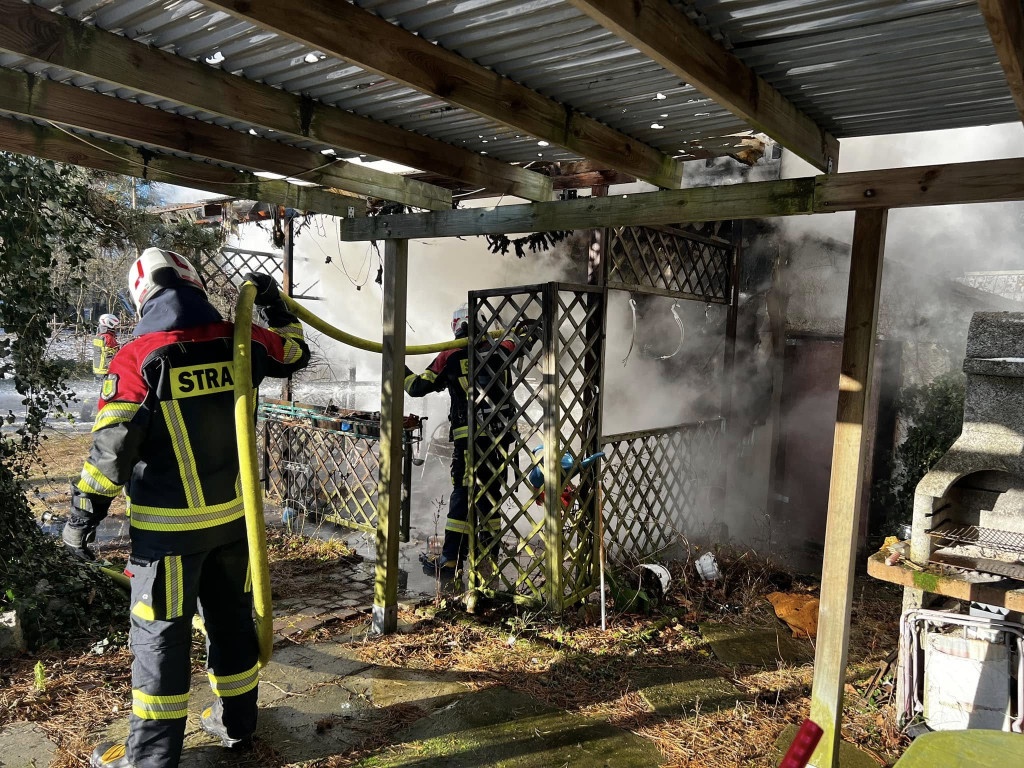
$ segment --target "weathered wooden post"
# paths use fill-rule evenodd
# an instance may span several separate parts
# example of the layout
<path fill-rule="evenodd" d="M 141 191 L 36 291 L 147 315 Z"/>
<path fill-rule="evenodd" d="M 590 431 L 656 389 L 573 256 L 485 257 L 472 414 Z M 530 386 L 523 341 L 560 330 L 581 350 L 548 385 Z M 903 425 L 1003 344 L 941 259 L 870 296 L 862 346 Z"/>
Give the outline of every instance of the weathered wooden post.
<path fill-rule="evenodd" d="M 284 220 L 284 231 L 285 237 L 283 249 L 283 272 L 281 289 L 286 296 L 292 297 L 294 286 L 294 220 L 292 215 L 285 216 L 282 212 Z M 290 375 L 282 382 L 282 399 L 288 401 L 292 400 L 292 381 Z"/>
<path fill-rule="evenodd" d="M 852 251 L 829 499 L 820 601 L 819 620 L 810 717 L 825 733 L 810 763 L 817 768 L 836 768 L 838 762 L 845 677 L 848 651 L 853 582 L 866 451 L 864 422 L 871 395 L 887 213 L 887 209 L 864 209 L 856 212 Z"/>
<path fill-rule="evenodd" d="M 389 634 L 397 629 L 399 529 L 401 515 L 404 388 L 408 254 L 408 240 L 387 240 L 385 246 L 383 297 L 383 332 L 379 478 L 377 510 L 376 559 L 373 617 L 373 631 L 379 634 Z"/>
<path fill-rule="evenodd" d="M 562 574 L 563 551 L 561 445 L 560 423 L 559 360 L 559 334 L 555 324 L 557 320 L 557 284 L 548 283 L 543 286 L 544 352 L 542 363 L 542 381 L 544 424 L 544 503 L 545 517 L 544 532 L 547 598 L 550 609 L 557 613 L 562 611 L 564 594 Z"/>

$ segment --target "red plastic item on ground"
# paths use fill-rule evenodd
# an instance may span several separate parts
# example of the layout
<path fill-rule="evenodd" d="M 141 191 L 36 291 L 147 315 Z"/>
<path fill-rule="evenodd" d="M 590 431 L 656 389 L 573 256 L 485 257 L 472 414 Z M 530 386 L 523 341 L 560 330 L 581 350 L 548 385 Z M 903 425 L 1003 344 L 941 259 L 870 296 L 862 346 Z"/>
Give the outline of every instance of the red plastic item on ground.
<path fill-rule="evenodd" d="M 793 740 L 778 768 L 804 768 L 808 765 L 809 761 L 823 734 L 823 730 L 816 724 L 809 719 L 805 719 Z"/>

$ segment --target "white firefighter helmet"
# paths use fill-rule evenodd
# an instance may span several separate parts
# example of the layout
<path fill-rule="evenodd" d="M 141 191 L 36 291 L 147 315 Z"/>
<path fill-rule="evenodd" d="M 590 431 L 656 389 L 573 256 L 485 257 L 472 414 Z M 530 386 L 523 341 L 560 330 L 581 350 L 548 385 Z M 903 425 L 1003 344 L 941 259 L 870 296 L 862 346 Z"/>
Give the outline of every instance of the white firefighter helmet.
<path fill-rule="evenodd" d="M 105 329 L 112 329 L 120 326 L 120 322 L 118 317 L 112 314 L 107 313 L 102 315 L 101 315 L 98 321 L 98 327 L 101 331 Z"/>
<path fill-rule="evenodd" d="M 144 250 L 131 267 L 128 274 L 128 288 L 136 308 L 140 312 L 146 301 L 167 286 L 156 275 L 160 270 L 171 269 L 182 280 L 202 291 L 206 296 L 206 290 L 196 270 L 184 256 L 166 250 L 153 247 Z"/>
<path fill-rule="evenodd" d="M 468 325 L 469 317 L 469 311 L 468 304 L 462 304 L 453 312 L 452 321 L 452 330 L 454 335 L 458 336 L 463 327 Z"/>

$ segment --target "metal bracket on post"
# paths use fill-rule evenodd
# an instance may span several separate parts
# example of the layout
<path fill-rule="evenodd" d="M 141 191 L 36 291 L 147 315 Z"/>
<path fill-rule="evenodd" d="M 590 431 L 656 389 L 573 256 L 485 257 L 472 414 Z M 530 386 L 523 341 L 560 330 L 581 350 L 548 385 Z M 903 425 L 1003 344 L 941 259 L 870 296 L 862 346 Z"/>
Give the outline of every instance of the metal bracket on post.
<path fill-rule="evenodd" d="M 402 490 L 403 425 L 408 245 L 407 240 L 387 240 L 385 247 L 382 371 L 378 509 L 374 600 L 372 626 L 375 634 L 390 634 L 397 630 L 398 561 Z"/>

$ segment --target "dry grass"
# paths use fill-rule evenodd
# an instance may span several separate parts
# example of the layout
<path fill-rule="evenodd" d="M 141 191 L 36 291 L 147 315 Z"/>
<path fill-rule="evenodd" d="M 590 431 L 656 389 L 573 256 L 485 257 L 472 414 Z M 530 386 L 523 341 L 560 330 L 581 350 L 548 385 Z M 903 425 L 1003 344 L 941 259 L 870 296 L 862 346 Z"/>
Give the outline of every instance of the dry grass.
<path fill-rule="evenodd" d="M 122 647 L 100 656 L 90 653 L 75 655 L 65 652 L 42 652 L 31 658 L 18 658 L 5 663 L 0 694 L 0 726 L 15 721 L 35 721 L 58 746 L 58 768 L 87 765 L 87 760 L 80 759 L 92 749 L 86 742 L 87 731 L 105 726 L 129 708 L 131 699 L 130 652 Z M 45 691 L 35 689 L 34 667 L 38 660 L 42 662 L 46 675 Z"/>
<path fill-rule="evenodd" d="M 362 646 L 362 658 L 375 664 L 468 672 L 476 686 L 502 685 L 569 711 L 601 719 L 655 741 L 670 767 L 775 766 L 779 758 L 772 747 L 787 724 L 799 724 L 808 712 L 813 669 L 810 664 L 767 669 L 721 665 L 693 623 L 709 619 L 759 627 L 776 620 L 764 596 L 787 578 L 768 564 L 725 557 L 722 561 L 726 578 L 714 585 L 687 576 L 688 564 L 676 564 L 672 568 L 678 587 L 668 595 L 658 616 L 617 615 L 607 633 L 576 618 L 556 625 L 525 612 L 497 611 L 480 622 L 453 615 L 426 622 L 413 634 L 374 639 Z M 891 698 L 868 701 L 859 695 L 864 683 L 895 644 L 900 605 L 898 594 L 874 581 L 859 582 L 855 601 L 844 736 L 878 758 L 880 766 L 896 760 L 906 743 L 895 723 Z M 742 700 L 732 709 L 667 719 L 654 715 L 634 685 L 638 673 L 650 667 L 697 667 L 727 678 L 740 690 Z M 790 589 L 810 589 L 812 584 L 789 583 Z M 744 574 L 744 561 L 752 564 Z"/>
<path fill-rule="evenodd" d="M 48 513 L 58 516 L 66 515 L 70 502 L 70 488 L 72 481 L 77 480 L 92 443 L 91 433 L 74 433 L 56 430 L 47 430 L 39 449 L 38 459 L 31 474 L 25 480 L 26 495 L 33 513 L 39 518 Z M 125 515 L 125 498 L 118 495 L 111 504 L 110 516 L 116 517 Z"/>

